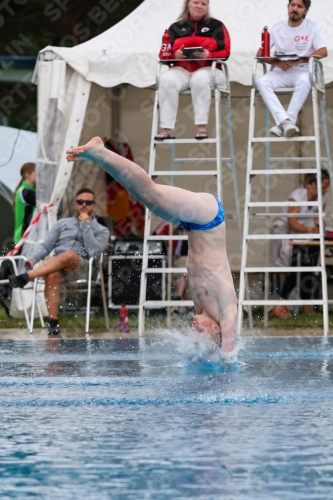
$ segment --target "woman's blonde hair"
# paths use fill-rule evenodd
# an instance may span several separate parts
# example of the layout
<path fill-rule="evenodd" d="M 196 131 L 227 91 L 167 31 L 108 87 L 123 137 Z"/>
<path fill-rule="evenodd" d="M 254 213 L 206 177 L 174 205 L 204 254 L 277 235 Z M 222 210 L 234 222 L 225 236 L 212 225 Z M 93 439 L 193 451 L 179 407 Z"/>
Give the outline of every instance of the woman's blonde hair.
<path fill-rule="evenodd" d="M 189 10 L 188 5 L 191 0 L 184 0 L 183 7 L 182 11 L 177 20 L 180 24 L 184 24 L 187 20 L 189 16 Z M 208 9 L 206 15 L 204 16 L 204 20 L 207 21 L 210 19 L 209 4 L 209 0 L 207 0 L 208 5 Z"/>
<path fill-rule="evenodd" d="M 27 162 L 22 166 L 20 171 L 21 179 L 15 190 L 13 194 L 12 201 L 12 205 L 15 210 L 15 200 L 16 194 L 18 190 L 24 181 L 27 174 L 29 174 L 35 171 L 35 164 L 30 162 Z"/>

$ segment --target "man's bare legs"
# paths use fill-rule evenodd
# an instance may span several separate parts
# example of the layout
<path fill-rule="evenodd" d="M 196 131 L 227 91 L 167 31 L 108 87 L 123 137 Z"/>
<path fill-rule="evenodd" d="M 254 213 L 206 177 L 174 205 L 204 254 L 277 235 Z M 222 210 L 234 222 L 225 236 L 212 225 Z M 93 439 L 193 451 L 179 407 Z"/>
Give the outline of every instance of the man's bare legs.
<path fill-rule="evenodd" d="M 101 139 L 96 137 L 90 141 L 84 146 L 78 147 L 67 151 L 67 161 L 80 161 L 89 160 L 97 163 L 124 186 L 134 198 L 142 203 L 158 216 L 170 222 L 178 223 L 180 220 L 200 224 L 205 224 L 214 219 L 217 213 L 217 206 L 216 201 L 209 193 L 194 193 L 177 187 L 155 184 L 141 167 L 130 161 L 116 154 L 105 148 Z"/>
<path fill-rule="evenodd" d="M 72 271 L 76 268 L 80 261 L 80 257 L 77 253 L 70 250 L 68 250 L 58 256 L 53 257 L 42 262 L 40 266 L 33 270 L 27 273 L 30 279 L 31 280 L 40 277 L 62 270 L 64 270 L 66 273 Z"/>
<path fill-rule="evenodd" d="M 71 250 L 68 250 L 58 256 L 43 261 L 39 267 L 27 273 L 31 281 L 32 280 L 45 275 L 45 291 L 44 293 L 47 307 L 50 319 L 58 319 L 58 312 L 60 300 L 59 286 L 62 279 L 60 271 L 62 270 L 67 273 L 74 270 L 78 265 L 80 261 L 80 256 Z"/>
<path fill-rule="evenodd" d="M 185 291 L 186 281 L 186 280 L 184 275 L 180 275 L 176 280 L 175 285 L 176 293 L 178 297 L 182 298 Z"/>
<path fill-rule="evenodd" d="M 50 319 L 58 319 L 58 314 L 60 299 L 59 287 L 62 279 L 60 271 L 56 271 L 49 274 L 45 275 L 45 290 L 44 294 L 47 307 Z"/>

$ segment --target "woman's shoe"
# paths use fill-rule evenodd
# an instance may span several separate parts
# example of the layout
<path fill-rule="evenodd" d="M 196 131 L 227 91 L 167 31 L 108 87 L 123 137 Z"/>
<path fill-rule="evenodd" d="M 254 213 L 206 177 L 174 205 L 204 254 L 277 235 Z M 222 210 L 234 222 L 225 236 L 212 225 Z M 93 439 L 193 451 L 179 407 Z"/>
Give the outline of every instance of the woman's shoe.
<path fill-rule="evenodd" d="M 208 139 L 208 135 L 206 131 L 204 130 L 199 130 L 196 132 L 195 139 L 198 140 Z"/>
<path fill-rule="evenodd" d="M 175 139 L 175 136 L 166 131 L 160 131 L 154 138 L 154 140 L 158 141 L 162 141 L 170 139 Z"/>

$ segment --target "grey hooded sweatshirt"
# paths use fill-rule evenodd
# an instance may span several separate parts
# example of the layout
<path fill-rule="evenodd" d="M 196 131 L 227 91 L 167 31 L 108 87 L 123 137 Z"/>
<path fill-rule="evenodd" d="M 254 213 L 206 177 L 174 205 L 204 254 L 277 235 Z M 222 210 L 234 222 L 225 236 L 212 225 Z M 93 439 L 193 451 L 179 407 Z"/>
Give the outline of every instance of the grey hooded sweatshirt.
<path fill-rule="evenodd" d="M 90 221 L 80 222 L 76 216 L 60 219 L 54 224 L 45 240 L 35 249 L 31 258 L 35 262 L 42 260 L 53 250 L 55 256 L 62 254 L 67 250 L 72 250 L 85 259 L 94 258 L 98 257 L 105 248 L 109 238 L 109 233 L 108 229 L 97 222 L 96 217 Z"/>

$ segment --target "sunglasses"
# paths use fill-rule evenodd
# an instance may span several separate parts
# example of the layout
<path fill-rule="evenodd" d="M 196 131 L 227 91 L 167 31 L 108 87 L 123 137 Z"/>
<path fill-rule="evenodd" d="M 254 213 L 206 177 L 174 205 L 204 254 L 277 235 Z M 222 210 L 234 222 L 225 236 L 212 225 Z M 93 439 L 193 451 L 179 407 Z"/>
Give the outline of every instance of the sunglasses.
<path fill-rule="evenodd" d="M 76 205 L 77 204 L 81 206 L 85 204 L 88 206 L 90 206 L 94 204 L 96 202 L 93 200 L 89 200 L 77 199 L 76 201 Z"/>

